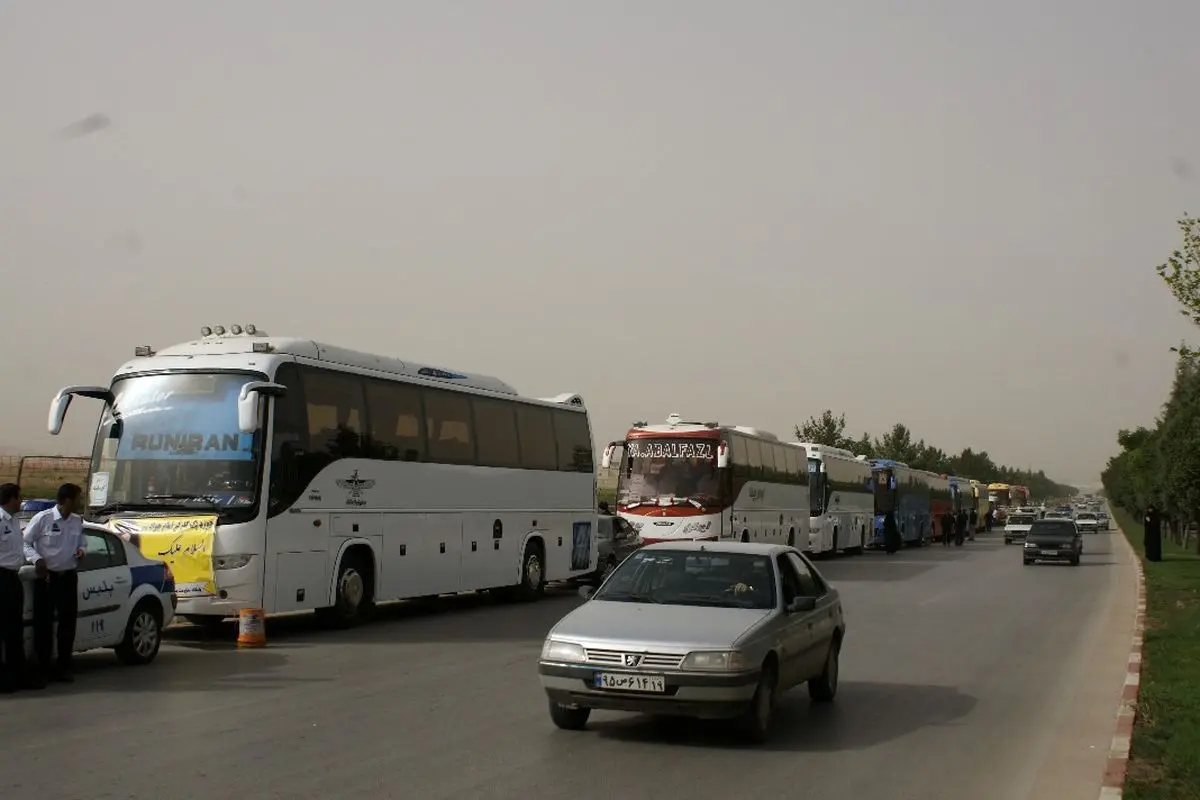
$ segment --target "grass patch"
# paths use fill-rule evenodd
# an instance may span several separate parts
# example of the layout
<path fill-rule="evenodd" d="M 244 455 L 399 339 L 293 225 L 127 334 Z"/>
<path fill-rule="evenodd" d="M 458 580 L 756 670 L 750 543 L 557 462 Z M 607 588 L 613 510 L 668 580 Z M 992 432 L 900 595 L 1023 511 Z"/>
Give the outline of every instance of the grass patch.
<path fill-rule="evenodd" d="M 1147 616 L 1138 712 L 1132 740 L 1132 750 L 1124 796 L 1125 800 L 1200 800 L 1200 556 L 1164 539 L 1162 563 L 1145 563 Z M 1125 512 L 1116 509 L 1113 517 L 1140 557 L 1143 553 L 1142 525 Z"/>

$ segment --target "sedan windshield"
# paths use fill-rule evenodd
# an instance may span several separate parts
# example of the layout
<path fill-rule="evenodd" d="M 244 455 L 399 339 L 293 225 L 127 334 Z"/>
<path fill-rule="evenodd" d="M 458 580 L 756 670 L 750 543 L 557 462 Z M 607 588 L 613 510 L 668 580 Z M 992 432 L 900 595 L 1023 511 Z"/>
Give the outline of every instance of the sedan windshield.
<path fill-rule="evenodd" d="M 1036 518 L 1029 516 L 1013 515 L 1008 518 L 1007 523 L 1009 525 L 1015 526 L 1024 525 L 1032 525 Z"/>
<path fill-rule="evenodd" d="M 683 550 L 654 549 L 638 551 L 624 561 L 593 597 L 602 601 L 731 608 L 772 609 L 776 606 L 775 574 L 770 559 L 764 555 Z"/>

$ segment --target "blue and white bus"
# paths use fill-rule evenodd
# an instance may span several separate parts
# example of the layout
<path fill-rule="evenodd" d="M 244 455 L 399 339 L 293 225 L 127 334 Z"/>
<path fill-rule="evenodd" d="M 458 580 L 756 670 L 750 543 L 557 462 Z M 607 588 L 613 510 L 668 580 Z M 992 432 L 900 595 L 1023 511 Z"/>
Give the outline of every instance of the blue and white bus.
<path fill-rule="evenodd" d="M 881 548 L 885 546 L 883 535 L 883 519 L 889 511 L 894 512 L 902 540 L 906 545 L 920 546 L 928 535 L 930 523 L 930 488 L 919 472 L 900 462 L 888 459 L 875 459 L 871 462 L 875 520 L 872 547 Z"/>

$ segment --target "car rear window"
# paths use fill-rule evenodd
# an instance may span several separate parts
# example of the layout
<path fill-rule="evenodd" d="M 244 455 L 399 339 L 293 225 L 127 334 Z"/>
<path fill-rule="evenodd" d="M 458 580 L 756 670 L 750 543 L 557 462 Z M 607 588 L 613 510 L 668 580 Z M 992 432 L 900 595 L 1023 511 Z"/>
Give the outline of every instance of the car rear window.
<path fill-rule="evenodd" d="M 1031 525 L 1035 520 L 1035 518 L 1031 516 L 1017 515 L 1009 516 L 1008 524 L 1013 525 Z"/>
<path fill-rule="evenodd" d="M 1043 536 L 1052 537 L 1057 537 L 1073 535 L 1075 531 L 1075 525 L 1068 521 L 1054 521 L 1038 520 L 1032 527 L 1029 535 L 1033 537 Z"/>

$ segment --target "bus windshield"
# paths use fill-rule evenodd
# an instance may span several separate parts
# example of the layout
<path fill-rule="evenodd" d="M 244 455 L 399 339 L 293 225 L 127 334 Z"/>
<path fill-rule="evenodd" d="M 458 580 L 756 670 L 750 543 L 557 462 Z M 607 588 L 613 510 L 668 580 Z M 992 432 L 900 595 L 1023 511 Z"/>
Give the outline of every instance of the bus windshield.
<path fill-rule="evenodd" d="M 209 512 L 252 508 L 256 503 L 260 469 L 261 434 L 241 434 L 238 425 L 237 397 L 243 384 L 261 375 L 172 373 L 128 377 L 113 382 L 113 400 L 103 411 L 92 456 L 89 504 L 96 513 L 128 509 L 159 510 L 165 507 Z"/>
<path fill-rule="evenodd" d="M 878 471 L 873 474 L 874 484 L 874 508 L 876 514 L 883 514 L 896 511 L 896 492 L 894 486 L 894 476 L 888 471 Z"/>
<path fill-rule="evenodd" d="M 669 500 L 674 504 L 712 504 L 718 499 L 719 487 L 715 440 L 694 439 L 635 439 L 626 443 L 618 483 L 618 504 L 628 507 L 639 504 Z"/>
<path fill-rule="evenodd" d="M 810 508 L 810 516 L 816 517 L 824 514 L 825 490 L 825 482 L 820 471 L 821 463 L 819 459 L 808 458 L 809 486 L 810 496 L 809 500 Z"/>

